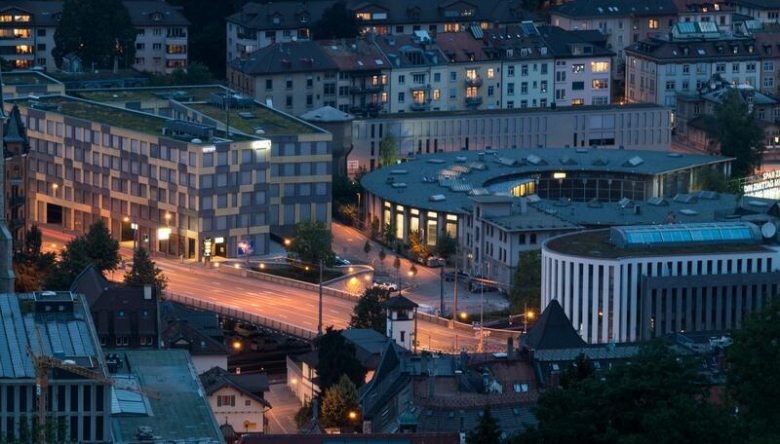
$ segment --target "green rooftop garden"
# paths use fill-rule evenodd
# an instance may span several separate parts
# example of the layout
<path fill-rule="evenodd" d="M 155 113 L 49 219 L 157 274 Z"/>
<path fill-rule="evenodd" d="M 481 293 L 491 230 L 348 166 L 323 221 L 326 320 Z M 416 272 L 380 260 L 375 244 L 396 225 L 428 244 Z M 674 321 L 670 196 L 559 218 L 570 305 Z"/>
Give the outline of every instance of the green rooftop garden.
<path fill-rule="evenodd" d="M 2 72 L 2 80 L 5 85 L 23 85 L 46 84 L 52 84 L 56 83 L 46 76 L 40 75 L 36 72 Z"/>
<path fill-rule="evenodd" d="M 621 248 L 611 243 L 609 239 L 609 230 L 603 230 L 585 231 L 559 237 L 552 240 L 546 244 L 548 249 L 561 253 L 566 254 L 599 258 L 615 258 L 654 255 L 688 255 L 695 254 L 700 255 L 721 253 L 744 252 L 756 252 L 765 250 L 764 245 L 745 242 L 724 242 L 696 243 L 673 245 L 658 245 L 651 248 L 645 247 L 638 248 L 634 247 Z"/>

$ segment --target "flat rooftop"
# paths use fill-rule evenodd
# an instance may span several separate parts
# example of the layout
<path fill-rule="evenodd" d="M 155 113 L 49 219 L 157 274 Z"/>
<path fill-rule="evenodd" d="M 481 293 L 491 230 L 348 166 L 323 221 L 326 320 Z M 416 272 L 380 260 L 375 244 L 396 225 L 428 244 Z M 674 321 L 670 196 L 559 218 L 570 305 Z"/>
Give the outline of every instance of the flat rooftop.
<path fill-rule="evenodd" d="M 136 436 L 139 426 L 151 427 L 155 442 L 190 442 L 202 444 L 217 444 L 221 442 L 219 429 L 186 350 L 179 349 L 159 350 L 124 350 L 106 350 L 110 353 L 117 353 L 126 360 L 133 373 L 138 376 L 143 387 L 158 392 L 161 399 L 148 398 L 149 411 L 144 413 L 112 415 L 112 431 L 115 443 L 134 443 L 139 441 Z"/>
<path fill-rule="evenodd" d="M 52 85 L 61 83 L 47 75 L 34 71 L 11 71 L 2 73 L 2 81 L 4 85 L 31 85 L 48 84 Z"/>
<path fill-rule="evenodd" d="M 447 152 L 421 155 L 400 164 L 386 167 L 373 171 L 362 178 L 361 183 L 367 191 L 383 199 L 407 206 L 434 211 L 448 212 L 454 214 L 471 212 L 473 196 L 507 193 L 512 186 L 523 181 L 533 181 L 539 174 L 557 172 L 587 172 L 595 175 L 627 175 L 651 177 L 697 166 L 727 162 L 731 158 L 720 156 L 709 156 L 652 151 L 584 148 L 529 148 Z"/>
<path fill-rule="evenodd" d="M 214 120 L 224 123 L 226 116 L 226 109 L 209 104 L 209 99 L 216 94 L 224 94 L 228 91 L 224 87 L 217 85 L 198 86 L 134 88 L 120 89 L 83 90 L 73 91 L 73 95 L 92 101 L 123 107 L 130 102 L 139 103 L 170 100 Z M 318 133 L 322 130 L 299 119 L 254 101 L 244 101 L 245 107 L 231 109 L 230 126 L 246 134 L 260 136 L 265 135 Z M 255 133 L 258 128 L 263 130 L 263 134 Z"/>
<path fill-rule="evenodd" d="M 610 241 L 610 229 L 584 231 L 562 235 L 549 240 L 544 244 L 544 248 L 559 253 L 575 256 L 615 259 L 643 256 L 700 255 L 721 255 L 735 253 L 742 253 L 772 251 L 768 246 L 751 242 L 699 242 L 687 244 L 656 245 L 652 247 L 620 247 Z"/>

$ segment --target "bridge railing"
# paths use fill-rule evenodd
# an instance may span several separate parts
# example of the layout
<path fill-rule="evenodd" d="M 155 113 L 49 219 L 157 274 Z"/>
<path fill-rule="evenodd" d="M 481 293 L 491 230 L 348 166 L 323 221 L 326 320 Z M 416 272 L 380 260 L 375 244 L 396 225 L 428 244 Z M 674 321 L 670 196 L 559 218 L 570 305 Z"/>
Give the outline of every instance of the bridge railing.
<path fill-rule="evenodd" d="M 166 292 L 165 297 L 170 300 L 184 304 L 188 306 L 217 313 L 221 315 L 241 320 L 282 332 L 304 339 L 311 340 L 316 337 L 316 332 L 298 327 L 287 323 L 281 322 L 275 319 L 249 313 L 245 311 L 202 300 L 189 296 Z"/>
<path fill-rule="evenodd" d="M 219 268 L 219 272 L 237 276 L 247 277 L 290 287 L 308 290 L 314 292 L 319 292 L 319 284 L 314 284 L 307 282 L 255 271 L 244 268 L 238 268 L 223 266 Z M 323 282 L 323 295 L 332 296 L 355 301 L 359 300 L 359 295 L 355 295 L 351 293 L 328 287 L 328 282 Z"/>

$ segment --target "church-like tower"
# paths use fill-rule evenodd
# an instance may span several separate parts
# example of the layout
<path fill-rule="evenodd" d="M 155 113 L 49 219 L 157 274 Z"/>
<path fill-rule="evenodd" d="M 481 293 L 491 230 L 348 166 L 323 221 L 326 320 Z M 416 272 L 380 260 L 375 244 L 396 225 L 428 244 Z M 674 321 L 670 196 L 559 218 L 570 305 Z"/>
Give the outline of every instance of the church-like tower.
<path fill-rule="evenodd" d="M 386 333 L 387 337 L 408 350 L 413 350 L 414 342 L 416 339 L 416 322 L 415 315 L 418 304 L 399 294 L 398 296 L 390 298 L 384 303 L 387 318 Z"/>

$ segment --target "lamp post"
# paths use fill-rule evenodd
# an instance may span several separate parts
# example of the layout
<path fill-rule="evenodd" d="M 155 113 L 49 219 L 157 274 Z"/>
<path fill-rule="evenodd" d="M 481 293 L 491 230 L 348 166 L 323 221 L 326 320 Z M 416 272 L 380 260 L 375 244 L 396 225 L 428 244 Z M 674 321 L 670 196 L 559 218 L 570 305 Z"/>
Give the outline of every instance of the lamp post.
<path fill-rule="evenodd" d="M 318 313 L 318 322 L 317 333 L 318 337 L 321 337 L 323 333 L 323 323 L 322 319 L 323 313 L 323 260 L 319 258 L 319 290 Z"/>
<path fill-rule="evenodd" d="M 133 232 L 133 250 L 135 251 L 137 248 L 137 237 L 138 229 L 139 227 L 137 223 L 131 223 L 131 228 Z"/>
<path fill-rule="evenodd" d="M 169 232 L 166 244 L 165 252 L 166 256 L 169 254 L 170 250 L 170 230 Z M 166 227 L 170 227 L 171 214 L 170 213 L 166 213 L 165 215 Z"/>
<path fill-rule="evenodd" d="M 515 315 L 509 315 L 509 322 L 510 326 L 513 322 L 513 319 L 521 317 L 523 318 L 523 334 L 527 333 L 528 329 L 528 319 L 532 319 L 536 316 L 533 311 L 529 311 L 527 307 L 527 303 L 524 304 L 524 309 L 523 313 Z"/>

